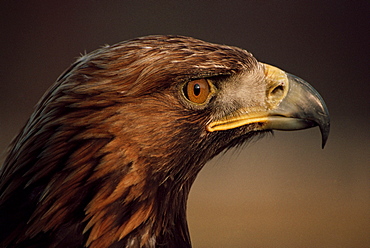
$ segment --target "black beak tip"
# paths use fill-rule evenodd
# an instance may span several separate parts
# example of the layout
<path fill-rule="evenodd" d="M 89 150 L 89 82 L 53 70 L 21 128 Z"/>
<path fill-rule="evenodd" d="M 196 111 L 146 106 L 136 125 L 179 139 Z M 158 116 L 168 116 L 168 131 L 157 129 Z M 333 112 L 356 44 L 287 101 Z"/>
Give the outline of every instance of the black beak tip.
<path fill-rule="evenodd" d="M 325 146 L 328 139 L 330 128 L 330 122 L 326 122 L 326 123 L 319 126 L 320 128 L 321 133 L 322 137 L 322 148 L 323 150 Z"/>

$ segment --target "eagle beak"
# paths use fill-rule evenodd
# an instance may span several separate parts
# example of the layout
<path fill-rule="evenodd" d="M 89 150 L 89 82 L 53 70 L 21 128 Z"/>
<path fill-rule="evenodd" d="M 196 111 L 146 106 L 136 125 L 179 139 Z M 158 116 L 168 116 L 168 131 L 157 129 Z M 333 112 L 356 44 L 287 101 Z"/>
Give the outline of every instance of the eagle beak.
<path fill-rule="evenodd" d="M 259 124 L 255 130 L 299 130 L 319 126 L 322 137 L 322 147 L 323 149 L 328 138 L 330 127 L 330 120 L 328 110 L 324 101 L 317 91 L 309 84 L 303 80 L 295 76 L 285 72 L 273 66 L 263 64 L 267 86 L 266 99 L 266 107 L 255 108 L 251 110 L 247 108 L 241 109 L 236 113 L 222 119 L 212 122 L 207 125 L 207 130 L 210 132 L 230 129 L 250 124 Z"/>

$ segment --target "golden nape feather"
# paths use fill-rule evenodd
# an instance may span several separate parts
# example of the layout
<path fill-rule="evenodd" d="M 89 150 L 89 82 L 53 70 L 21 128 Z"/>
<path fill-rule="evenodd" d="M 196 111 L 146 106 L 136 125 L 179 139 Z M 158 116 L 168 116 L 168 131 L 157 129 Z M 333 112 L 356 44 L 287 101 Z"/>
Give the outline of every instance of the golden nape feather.
<path fill-rule="evenodd" d="M 306 82 L 277 68 L 257 61 L 249 52 L 236 47 L 214 44 L 192 38 L 180 36 L 147 36 L 104 47 L 81 57 L 64 72 L 38 103 L 35 110 L 22 130 L 11 144 L 5 161 L 0 171 L 0 247 L 86 247 L 90 248 L 121 247 L 191 247 L 186 218 L 186 203 L 191 185 L 206 162 L 224 150 L 245 143 L 252 138 L 274 130 L 295 130 L 319 126 L 324 146 L 329 132 L 329 115 L 324 102 L 318 93 Z"/>

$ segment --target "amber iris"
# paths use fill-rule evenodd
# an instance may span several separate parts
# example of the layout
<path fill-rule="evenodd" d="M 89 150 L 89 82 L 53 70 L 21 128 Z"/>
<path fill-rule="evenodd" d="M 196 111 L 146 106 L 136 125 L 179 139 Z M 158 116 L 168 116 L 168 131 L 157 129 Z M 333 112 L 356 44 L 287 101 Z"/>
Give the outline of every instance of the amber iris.
<path fill-rule="evenodd" d="M 202 104 L 206 102 L 210 93 L 210 87 L 208 81 L 205 79 L 199 79 L 191 81 L 187 84 L 185 91 L 185 94 L 189 100 L 193 102 L 198 104 Z"/>

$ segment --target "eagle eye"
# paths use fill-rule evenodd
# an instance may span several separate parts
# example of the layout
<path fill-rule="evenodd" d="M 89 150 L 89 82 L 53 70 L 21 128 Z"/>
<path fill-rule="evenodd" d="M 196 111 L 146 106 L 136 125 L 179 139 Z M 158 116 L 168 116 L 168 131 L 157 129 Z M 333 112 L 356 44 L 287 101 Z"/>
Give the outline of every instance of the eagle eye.
<path fill-rule="evenodd" d="M 210 93 L 211 93 L 210 86 L 207 79 L 199 79 L 188 82 L 185 86 L 184 89 L 184 94 L 188 100 L 189 100 L 194 103 L 198 104 L 202 104 L 206 102 Z"/>

